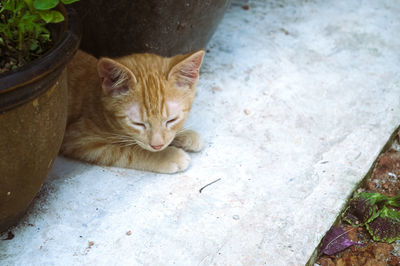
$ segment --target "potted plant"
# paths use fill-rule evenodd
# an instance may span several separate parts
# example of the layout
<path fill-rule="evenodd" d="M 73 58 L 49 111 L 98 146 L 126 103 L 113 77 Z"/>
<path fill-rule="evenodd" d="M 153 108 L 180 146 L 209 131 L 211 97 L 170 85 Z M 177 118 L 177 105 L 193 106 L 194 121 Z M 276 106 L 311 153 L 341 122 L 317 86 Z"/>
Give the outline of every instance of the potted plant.
<path fill-rule="evenodd" d="M 77 16 L 71 9 L 67 11 L 63 4 L 68 4 L 77 0 L 41 0 L 2 0 L 0 4 L 0 232 L 5 230 L 12 225 L 24 214 L 43 183 L 56 157 L 61 145 L 66 124 L 67 110 L 67 90 L 65 66 L 79 47 L 80 31 Z"/>
<path fill-rule="evenodd" d="M 74 9 L 78 12 L 82 20 L 82 29 L 83 33 L 81 49 L 98 57 L 103 56 L 117 57 L 133 53 L 151 52 L 164 56 L 173 56 L 179 54 L 189 53 L 204 48 L 212 36 L 232 0 L 214 0 L 210 1 L 194 0 L 175 0 L 171 1 L 149 0 L 112 0 L 85 0 L 73 4 Z"/>

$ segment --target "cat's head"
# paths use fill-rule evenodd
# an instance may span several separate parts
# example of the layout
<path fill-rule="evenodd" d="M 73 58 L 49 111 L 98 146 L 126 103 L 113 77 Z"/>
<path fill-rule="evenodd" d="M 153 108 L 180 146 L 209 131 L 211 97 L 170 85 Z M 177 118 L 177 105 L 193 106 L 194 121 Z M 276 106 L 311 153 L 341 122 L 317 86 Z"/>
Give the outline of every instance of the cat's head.
<path fill-rule="evenodd" d="M 167 147 L 181 129 L 188 114 L 195 96 L 196 83 L 199 77 L 199 71 L 205 52 L 201 50 L 191 54 L 166 58 L 151 54 L 135 54 L 115 59 L 105 58 L 99 59 L 97 67 L 103 94 L 102 101 L 105 112 L 105 118 L 114 131 L 119 134 L 133 138 L 142 148 L 152 151 L 160 151 Z"/>

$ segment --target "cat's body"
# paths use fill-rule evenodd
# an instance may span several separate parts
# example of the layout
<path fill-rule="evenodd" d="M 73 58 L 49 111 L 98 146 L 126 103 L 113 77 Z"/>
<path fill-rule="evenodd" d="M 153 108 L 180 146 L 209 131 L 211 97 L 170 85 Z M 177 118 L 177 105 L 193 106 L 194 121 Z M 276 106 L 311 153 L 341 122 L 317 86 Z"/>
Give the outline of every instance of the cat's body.
<path fill-rule="evenodd" d="M 195 94 L 195 88 L 204 53 L 200 51 L 190 55 L 182 55 L 169 58 L 165 58 L 150 54 L 136 54 L 116 59 L 103 58 L 97 59 L 79 50 L 67 67 L 69 96 L 68 101 L 68 123 L 61 151 L 66 156 L 97 164 L 137 169 L 163 173 L 172 173 L 185 170 L 189 166 L 190 158 L 185 151 L 199 151 L 202 146 L 200 136 L 194 131 L 183 131 L 182 126 L 190 110 Z"/>

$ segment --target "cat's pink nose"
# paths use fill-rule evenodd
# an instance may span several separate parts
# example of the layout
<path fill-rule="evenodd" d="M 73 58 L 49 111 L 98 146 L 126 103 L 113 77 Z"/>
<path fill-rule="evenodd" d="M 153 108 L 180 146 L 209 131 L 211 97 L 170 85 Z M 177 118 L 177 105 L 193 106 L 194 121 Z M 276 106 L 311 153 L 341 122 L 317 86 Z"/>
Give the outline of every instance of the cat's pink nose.
<path fill-rule="evenodd" d="M 156 150 L 162 149 L 161 148 L 165 145 L 151 145 L 152 148 Z"/>

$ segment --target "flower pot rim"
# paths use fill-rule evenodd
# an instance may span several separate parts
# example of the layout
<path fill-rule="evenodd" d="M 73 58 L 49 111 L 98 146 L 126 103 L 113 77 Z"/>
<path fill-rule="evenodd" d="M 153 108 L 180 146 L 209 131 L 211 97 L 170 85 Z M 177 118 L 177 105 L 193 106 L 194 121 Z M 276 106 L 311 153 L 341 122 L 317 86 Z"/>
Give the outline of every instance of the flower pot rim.
<path fill-rule="evenodd" d="M 60 71 L 69 62 L 79 46 L 81 37 L 81 30 L 79 17 L 75 10 L 69 7 L 67 8 L 60 4 L 59 9 L 63 14 L 65 18 L 61 25 L 60 34 L 53 47 L 43 56 L 15 70 L 0 74 L 0 113 L 20 105 L 38 96 L 47 90 L 46 86 L 35 86 L 35 82 L 55 71 Z"/>

